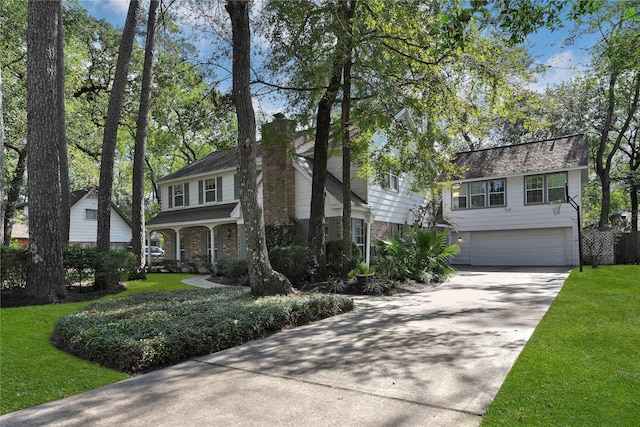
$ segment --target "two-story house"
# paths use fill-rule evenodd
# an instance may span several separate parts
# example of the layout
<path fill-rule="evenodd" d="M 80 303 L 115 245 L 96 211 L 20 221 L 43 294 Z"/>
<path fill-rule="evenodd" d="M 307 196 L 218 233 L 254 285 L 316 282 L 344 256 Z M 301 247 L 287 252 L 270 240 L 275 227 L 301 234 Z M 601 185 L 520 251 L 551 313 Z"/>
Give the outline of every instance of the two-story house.
<path fill-rule="evenodd" d="M 580 134 L 546 140 L 466 152 L 458 153 L 454 163 L 463 171 L 458 178 L 446 185 L 443 194 L 443 215 L 453 231 L 450 235 L 451 243 L 458 243 L 462 251 L 452 260 L 458 264 L 506 266 L 552 266 L 577 265 L 579 261 L 577 216 L 575 208 L 565 203 L 559 206 L 561 211 L 554 216 L 553 203 L 559 201 L 566 202 L 565 183 L 570 196 L 578 205 L 582 205 L 582 188 L 587 185 L 588 145 L 586 137 Z"/>
<path fill-rule="evenodd" d="M 214 152 L 158 181 L 162 195 L 161 211 L 146 223 L 146 232 L 161 232 L 164 236 L 165 259 L 185 260 L 205 254 L 213 262 L 222 255 L 244 258 L 246 254 L 242 208 L 240 204 L 236 149 Z M 266 125 L 276 131 L 262 131 L 263 139 L 257 161 L 259 199 L 263 207 L 266 228 L 285 230 L 281 234 L 289 236 L 292 244 L 306 245 L 310 212 L 313 165 L 313 144 L 293 130 L 291 122 L 280 117 Z M 356 166 L 351 171 L 352 240 L 364 250 L 367 229 L 371 228 L 371 240 L 388 238 L 414 221 L 412 210 L 425 202 L 423 196 L 411 192 L 406 176 L 389 173 L 386 185 L 373 184 L 356 176 Z M 325 204 L 326 232 L 327 238 L 342 237 L 342 160 L 340 154 L 328 159 Z M 372 214 L 373 220 L 369 228 L 365 222 Z"/>

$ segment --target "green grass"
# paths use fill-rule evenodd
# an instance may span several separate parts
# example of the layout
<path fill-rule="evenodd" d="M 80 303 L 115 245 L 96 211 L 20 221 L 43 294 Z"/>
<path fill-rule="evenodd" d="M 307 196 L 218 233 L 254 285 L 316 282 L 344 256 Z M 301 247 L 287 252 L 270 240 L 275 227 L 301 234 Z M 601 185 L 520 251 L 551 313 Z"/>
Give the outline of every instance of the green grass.
<path fill-rule="evenodd" d="M 6 413 L 65 397 L 89 390 L 127 378 L 128 375 L 97 365 L 70 355 L 57 349 L 48 341 L 57 319 L 85 307 L 93 302 L 77 303 L 0 309 L 0 414 Z M 181 279 L 192 276 L 183 274 L 148 274 L 148 280 L 129 282 L 126 291 L 117 295 L 106 296 L 103 300 L 144 291 L 193 289 L 193 287 L 179 283 Z"/>
<path fill-rule="evenodd" d="M 587 266 L 581 274 L 576 268 L 566 281 L 560 293 L 539 325 L 513 367 L 482 421 L 482 426 L 507 425 L 582 426 L 624 426 L 637 425 L 640 418 L 640 266 L 603 266 L 594 270 Z"/>

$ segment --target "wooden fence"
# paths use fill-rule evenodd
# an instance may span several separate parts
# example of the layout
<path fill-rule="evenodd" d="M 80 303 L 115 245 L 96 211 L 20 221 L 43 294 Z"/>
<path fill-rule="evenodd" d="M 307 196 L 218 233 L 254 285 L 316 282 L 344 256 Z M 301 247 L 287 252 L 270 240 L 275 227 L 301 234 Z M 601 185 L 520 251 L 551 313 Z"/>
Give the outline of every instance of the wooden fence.
<path fill-rule="evenodd" d="M 585 229 L 583 232 L 583 260 L 585 264 L 607 265 L 616 264 L 640 264 L 640 233 L 636 231 L 626 232 L 615 232 L 612 230 L 605 230 Z"/>
<path fill-rule="evenodd" d="M 640 232 L 636 231 L 625 232 L 618 235 L 616 240 L 615 249 L 616 258 L 615 259 L 616 264 L 640 264 Z"/>

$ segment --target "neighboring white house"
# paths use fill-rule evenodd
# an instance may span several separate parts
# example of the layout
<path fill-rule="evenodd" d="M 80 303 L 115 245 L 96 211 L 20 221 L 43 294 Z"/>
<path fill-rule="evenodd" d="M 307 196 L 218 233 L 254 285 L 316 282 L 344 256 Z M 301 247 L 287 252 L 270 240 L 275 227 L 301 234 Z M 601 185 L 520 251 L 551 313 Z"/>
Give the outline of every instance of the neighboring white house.
<path fill-rule="evenodd" d="M 84 190 L 77 190 L 70 193 L 70 224 L 69 245 L 79 244 L 84 247 L 95 246 L 97 242 L 97 216 L 98 202 L 97 195 L 94 191 Z M 132 237 L 132 229 L 130 221 L 116 206 L 112 204 L 111 209 L 110 243 L 112 249 L 123 249 L 130 244 Z M 28 204 L 20 205 L 24 210 L 24 216 L 28 219 Z M 26 228 L 26 236 L 28 236 L 28 228 Z"/>
<path fill-rule="evenodd" d="M 459 245 L 462 251 L 452 261 L 457 264 L 508 266 L 552 266 L 577 265 L 579 261 L 578 242 L 578 228 L 576 210 L 565 201 L 565 182 L 568 186 L 568 194 L 578 205 L 582 207 L 582 188 L 587 185 L 588 145 L 585 135 L 572 135 L 558 138 L 515 145 L 458 153 L 455 162 L 463 171 L 459 178 L 445 186 L 443 193 L 443 217 L 451 228 L 450 241 Z M 550 202 L 563 201 L 558 215 L 554 215 Z"/>
<path fill-rule="evenodd" d="M 162 196 L 161 211 L 146 223 L 147 232 L 162 232 L 164 236 L 165 259 L 183 260 L 205 255 L 214 262 L 221 254 L 244 258 L 246 251 L 242 211 L 239 201 L 236 149 L 215 152 L 158 181 Z M 306 245 L 310 213 L 313 166 L 313 145 L 294 132 L 288 120 L 280 118 L 269 124 L 276 132 L 262 132 L 263 137 L 268 134 L 287 141 L 295 148 L 295 155 L 285 154 L 282 144 L 263 141 L 260 154 L 257 159 L 259 199 L 263 206 L 267 235 L 275 229 L 290 236 L 294 244 Z M 351 169 L 352 240 L 363 249 L 366 241 L 367 226 L 364 215 L 374 213 L 371 225 L 371 240 L 388 238 L 413 222 L 414 218 L 411 210 L 423 204 L 425 197 L 410 192 L 406 176 L 389 174 L 385 187 L 355 177 L 356 167 Z M 326 231 L 327 238 L 337 238 L 342 236 L 342 161 L 339 155 L 328 159 L 325 203 Z"/>

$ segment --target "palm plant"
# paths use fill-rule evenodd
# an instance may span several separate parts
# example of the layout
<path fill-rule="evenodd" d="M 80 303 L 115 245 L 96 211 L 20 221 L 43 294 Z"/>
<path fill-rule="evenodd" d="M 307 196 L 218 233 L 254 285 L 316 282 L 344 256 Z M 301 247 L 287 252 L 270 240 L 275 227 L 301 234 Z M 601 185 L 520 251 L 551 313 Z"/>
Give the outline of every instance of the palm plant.
<path fill-rule="evenodd" d="M 390 242 L 382 244 L 381 253 L 376 262 L 380 274 L 388 278 L 401 280 L 406 278 L 421 279 L 426 276 L 434 276 L 440 280 L 444 279 L 455 271 L 448 263 L 448 259 L 453 255 L 457 254 L 460 250 L 457 244 L 447 245 L 448 230 L 425 230 L 414 224 L 412 231 L 407 235 L 392 238 Z"/>

